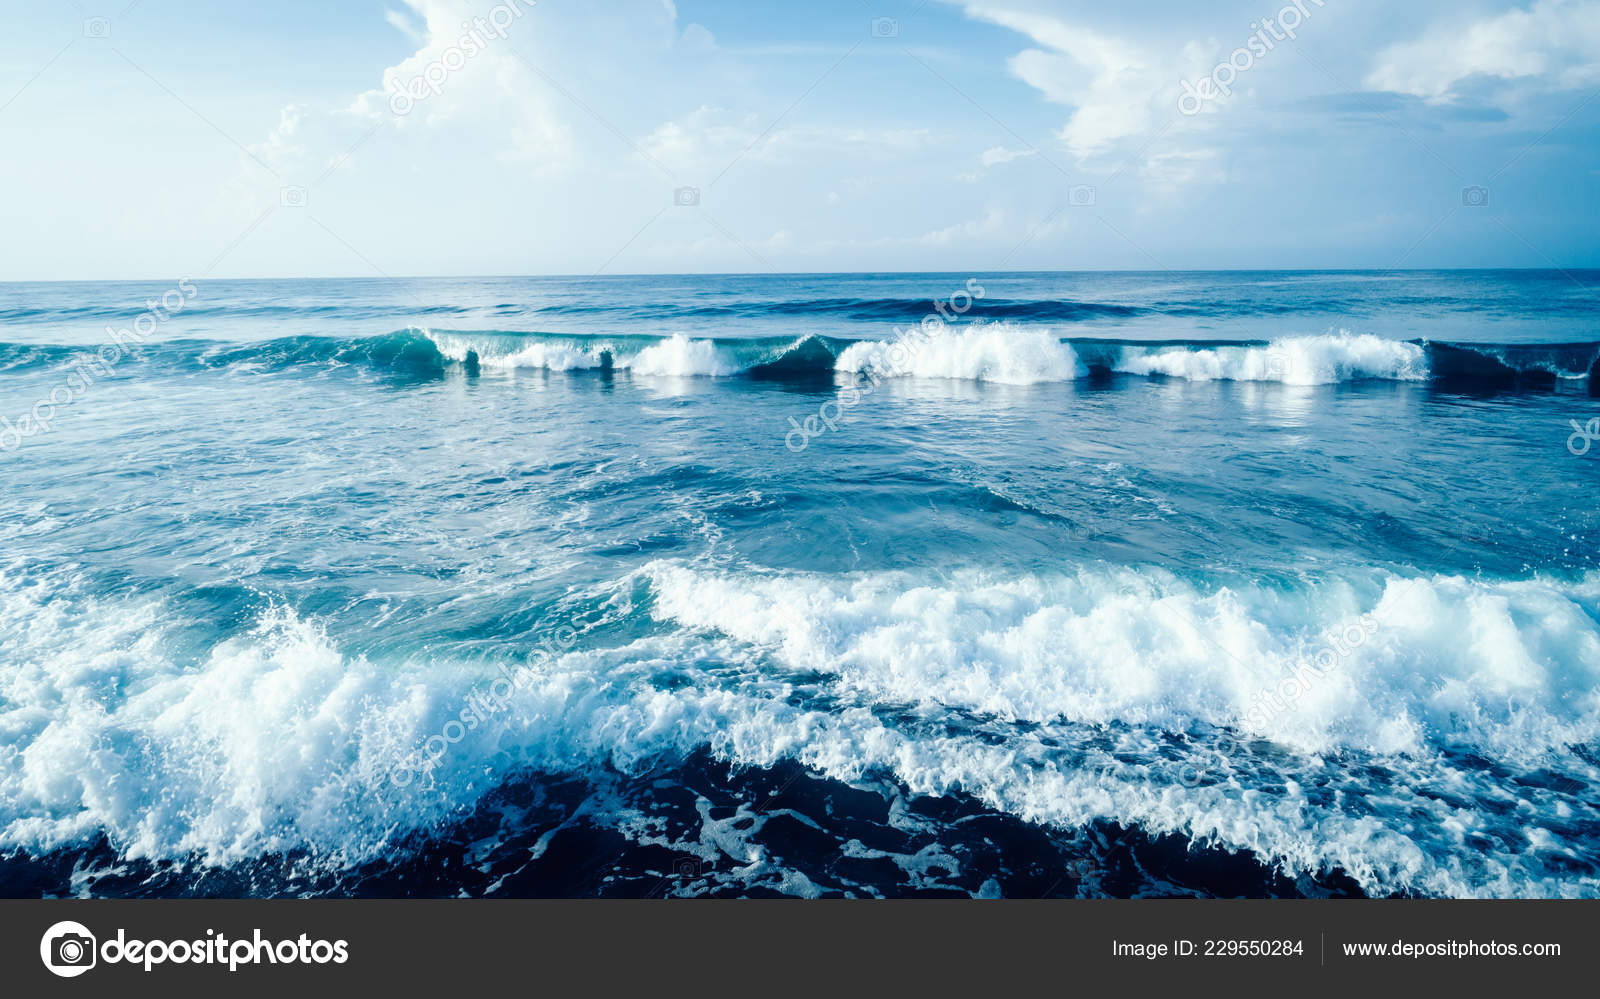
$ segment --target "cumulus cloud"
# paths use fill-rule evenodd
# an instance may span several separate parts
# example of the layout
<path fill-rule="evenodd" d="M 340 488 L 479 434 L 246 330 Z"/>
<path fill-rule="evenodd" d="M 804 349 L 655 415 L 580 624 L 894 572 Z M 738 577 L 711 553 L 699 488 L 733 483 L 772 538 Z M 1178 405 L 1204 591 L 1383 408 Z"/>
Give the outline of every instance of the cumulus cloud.
<path fill-rule="evenodd" d="M 1073 154 L 1081 159 L 1103 151 L 1117 140 L 1147 131 L 1151 125 L 1151 96 L 1163 83 L 1171 85 L 1171 73 L 1137 45 L 1120 38 L 1075 26 L 1052 16 L 1004 6 L 977 4 L 965 7 L 966 15 L 1024 34 L 1040 47 L 1026 49 L 1009 59 L 1008 66 L 1013 75 L 1041 92 L 1047 100 L 1075 108 L 1060 136 Z"/>
<path fill-rule="evenodd" d="M 568 161 L 573 145 L 572 136 L 553 95 L 521 51 L 537 39 L 531 21 L 537 8 L 526 0 L 508 0 L 491 7 L 472 0 L 404 0 L 407 10 L 385 9 L 384 20 L 418 44 L 413 54 L 378 73 L 373 86 L 342 103 L 317 107 L 298 103 L 283 108 L 277 128 L 249 150 L 287 178 L 307 182 L 343 160 L 376 129 L 386 127 L 416 143 L 427 141 L 426 133 L 448 125 L 460 125 L 480 135 L 497 136 L 499 157 L 555 168 Z"/>
<path fill-rule="evenodd" d="M 1555 89 L 1589 85 L 1600 79 L 1600 3 L 1595 0 L 1539 0 L 1531 6 L 1477 19 L 1452 19 L 1429 30 L 1419 39 L 1385 48 L 1365 82 L 1372 89 L 1397 92 L 1436 101 L 1454 99 L 1463 82 L 1475 77 L 1533 81 Z"/>
<path fill-rule="evenodd" d="M 1031 7 L 1030 0 L 988 0 L 963 6 L 966 16 L 1013 30 L 1036 44 L 1008 59 L 1009 73 L 1039 91 L 1046 100 L 1073 109 L 1057 137 L 1081 167 L 1108 167 L 1130 157 L 1145 165 L 1159 162 L 1160 189 L 1170 192 L 1185 181 L 1199 181 L 1215 175 L 1207 169 L 1173 169 L 1175 163 L 1205 164 L 1216 157 L 1196 136 L 1213 128 L 1210 122 L 1179 116 L 1175 110 L 1180 80 L 1208 70 L 1207 47 L 1195 42 L 1149 39 L 1138 41 L 1079 25 Z M 1022 154 L 1000 148 L 984 153 L 984 168 Z M 975 181 L 981 174 L 963 174 L 956 179 Z"/>

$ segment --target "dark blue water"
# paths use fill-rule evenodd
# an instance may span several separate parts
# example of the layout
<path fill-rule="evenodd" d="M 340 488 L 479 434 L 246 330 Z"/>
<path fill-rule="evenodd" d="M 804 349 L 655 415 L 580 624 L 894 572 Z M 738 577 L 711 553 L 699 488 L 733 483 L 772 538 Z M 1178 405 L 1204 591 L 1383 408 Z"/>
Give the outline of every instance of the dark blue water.
<path fill-rule="evenodd" d="M 701 277 L 0 285 L 0 881 L 3 894 L 1063 895 L 1600 895 L 1600 435 L 1591 372 L 1600 349 L 1600 274 L 1594 271 Z"/>

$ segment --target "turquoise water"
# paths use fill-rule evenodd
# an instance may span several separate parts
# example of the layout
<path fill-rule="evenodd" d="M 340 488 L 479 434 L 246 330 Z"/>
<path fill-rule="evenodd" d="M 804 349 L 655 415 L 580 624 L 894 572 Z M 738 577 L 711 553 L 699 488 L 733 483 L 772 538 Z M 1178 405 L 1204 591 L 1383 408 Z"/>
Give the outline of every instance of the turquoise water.
<path fill-rule="evenodd" d="M 1600 353 L 1596 272 L 837 275 L 0 285 L 0 874 L 5 894 L 1202 894 L 1600 895 L 1600 453 L 1591 372 Z"/>

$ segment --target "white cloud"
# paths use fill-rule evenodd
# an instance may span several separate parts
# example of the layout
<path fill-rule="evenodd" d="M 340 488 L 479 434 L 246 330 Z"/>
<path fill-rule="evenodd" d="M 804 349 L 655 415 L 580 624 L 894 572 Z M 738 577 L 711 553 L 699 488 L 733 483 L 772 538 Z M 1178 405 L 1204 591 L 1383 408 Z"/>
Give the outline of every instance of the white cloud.
<path fill-rule="evenodd" d="M 1218 151 L 1214 149 L 1193 149 L 1167 152 L 1151 156 L 1141 168 L 1140 176 L 1152 190 L 1171 193 L 1183 187 L 1202 182 L 1217 182 L 1225 179 L 1218 163 Z"/>
<path fill-rule="evenodd" d="M 979 157 L 980 169 L 955 174 L 954 179 L 962 183 L 976 183 L 984 177 L 990 168 L 1008 163 L 1018 159 L 1034 156 L 1038 154 L 1038 149 L 1010 149 L 1003 146 L 996 146 L 984 151 Z"/>
<path fill-rule="evenodd" d="M 387 7 L 384 12 L 386 21 L 413 41 L 419 44 L 425 44 L 425 37 L 423 32 L 406 13 Z"/>
<path fill-rule="evenodd" d="M 924 128 L 867 128 L 800 124 L 769 129 L 770 123 L 750 113 L 737 114 L 727 109 L 702 106 L 689 114 L 661 124 L 642 140 L 641 147 L 652 157 L 675 171 L 690 176 L 714 175 L 735 160 L 787 164 L 815 154 L 888 154 L 905 153 L 928 147 L 938 139 L 934 131 Z"/>
<path fill-rule="evenodd" d="M 714 163 L 726 161 L 751 145 L 760 134 L 760 127 L 753 115 L 735 113 L 723 108 L 703 106 L 685 116 L 662 123 L 640 142 L 641 147 L 653 158 L 663 163 L 676 172 L 703 174 Z"/>
<path fill-rule="evenodd" d="M 1171 73 L 1138 46 L 1123 39 L 1071 25 L 1052 16 L 1005 7 L 983 4 L 966 6 L 966 15 L 1022 33 L 1042 47 L 1027 49 L 1010 58 L 1008 66 L 1014 76 L 1040 91 L 1048 100 L 1075 108 L 1060 136 L 1072 153 L 1082 159 L 1105 151 L 1114 141 L 1148 131 L 1151 123 L 1151 95 L 1164 83 L 1171 82 Z"/>
<path fill-rule="evenodd" d="M 930 231 L 916 238 L 915 242 L 925 246 L 939 247 L 953 245 L 980 244 L 1008 231 L 1007 219 L 1003 213 L 991 208 L 983 218 L 960 223 Z"/>
<path fill-rule="evenodd" d="M 1600 3 L 1593 0 L 1540 0 L 1527 9 L 1515 9 L 1490 17 L 1442 24 L 1425 33 L 1420 39 L 1386 48 L 1365 81 L 1369 88 L 1410 94 L 1432 100 L 1450 100 L 1460 83 L 1475 76 L 1514 80 L 1534 79 L 1550 87 L 1567 88 L 1591 84 L 1600 78 Z"/>
<path fill-rule="evenodd" d="M 523 0 L 498 5 L 511 13 L 490 14 L 498 21 L 492 24 L 474 0 L 404 0 L 411 13 L 386 9 L 385 20 L 418 42 L 416 52 L 380 73 L 378 85 L 353 97 L 345 106 L 314 109 L 302 104 L 286 106 L 274 131 L 250 150 L 284 176 L 305 183 L 339 161 L 377 125 L 403 133 L 424 132 L 449 122 L 468 123 L 476 133 L 501 136 L 499 156 L 546 167 L 560 166 L 569 159 L 573 144 L 569 127 L 557 113 L 549 92 L 512 46 L 533 36 L 532 13 L 537 8 Z M 403 103 L 405 115 L 395 114 L 396 94 L 422 84 L 433 80 L 432 89 Z"/>
<path fill-rule="evenodd" d="M 717 44 L 714 36 L 707 28 L 697 23 L 691 23 L 683 31 L 680 41 L 688 49 L 704 54 L 708 54 L 716 50 Z"/>
<path fill-rule="evenodd" d="M 1180 80 L 1209 70 L 1205 46 L 1195 43 L 1142 43 L 1067 22 L 1054 15 L 1024 8 L 1031 0 L 989 0 L 964 6 L 965 15 L 1022 33 L 1039 47 L 1022 50 L 1007 62 L 1012 75 L 1038 90 L 1049 101 L 1071 107 L 1073 111 L 1057 136 L 1080 164 L 1115 162 L 1114 157 L 1141 150 L 1142 157 L 1157 155 L 1155 148 L 1141 148 L 1147 138 L 1161 131 L 1161 143 L 1169 150 L 1184 143 L 1183 135 L 1209 128 L 1208 123 L 1175 114 Z"/>
<path fill-rule="evenodd" d="M 1016 159 L 1035 155 L 1038 150 L 1032 149 L 1011 150 L 1001 146 L 997 146 L 985 151 L 980 158 L 981 165 L 986 168 L 1010 162 Z"/>

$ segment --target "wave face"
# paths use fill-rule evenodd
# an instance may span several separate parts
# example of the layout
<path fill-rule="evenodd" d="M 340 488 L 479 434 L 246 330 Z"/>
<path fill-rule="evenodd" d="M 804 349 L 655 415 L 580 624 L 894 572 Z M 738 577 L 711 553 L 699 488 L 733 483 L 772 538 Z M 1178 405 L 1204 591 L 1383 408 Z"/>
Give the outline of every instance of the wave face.
<path fill-rule="evenodd" d="M 528 344 L 515 337 L 488 337 L 432 332 L 426 334 L 438 348 L 442 357 L 462 363 L 470 354 L 480 366 L 507 370 L 522 369 L 557 371 L 590 370 L 623 370 L 642 375 L 682 377 L 734 375 L 743 370 L 738 360 L 713 342 L 676 335 L 653 341 L 614 341 L 574 342 L 563 340 L 537 340 Z"/>
<path fill-rule="evenodd" d="M 1553 345 L 1486 344 L 1467 345 L 1398 341 L 1344 331 L 1245 344 L 1220 344 L 1204 341 L 1150 345 L 1100 339 L 1062 339 L 1049 329 L 985 322 L 932 328 L 914 327 L 886 340 L 851 340 L 820 336 L 704 339 L 687 336 L 579 336 L 487 331 L 408 330 L 357 339 L 300 336 L 243 344 L 179 340 L 134 346 L 130 357 L 146 369 L 321 374 L 347 367 L 413 378 L 437 378 L 451 370 L 627 373 L 639 377 L 735 377 L 804 382 L 846 377 L 941 379 L 1019 385 L 1071 381 L 1096 373 L 1162 377 L 1196 381 L 1230 380 L 1319 386 L 1363 381 L 1430 382 L 1446 388 L 1548 390 L 1567 384 L 1600 392 L 1591 370 L 1600 366 L 1600 342 Z M 91 347 L 0 343 L 0 374 L 38 372 L 94 357 Z"/>
<path fill-rule="evenodd" d="M 630 641 L 590 644 L 527 665 L 374 660 L 342 652 L 318 625 L 279 607 L 187 662 L 170 651 L 188 646 L 159 602 L 68 600 L 10 586 L 2 608 L 7 662 L 0 719 L 12 740 L 0 774 L 0 845 L 42 853 L 102 834 L 125 860 L 230 863 L 291 851 L 339 868 L 382 860 L 400 840 L 445 831 L 516 774 L 647 773 L 707 756 L 741 767 L 770 768 L 790 760 L 838 782 L 888 778 L 912 795 L 966 795 L 999 813 L 1064 830 L 1105 822 L 1246 853 L 1290 876 L 1342 870 L 1365 892 L 1455 895 L 1597 894 L 1600 883 L 1590 846 L 1600 771 L 1581 748 L 1600 736 L 1600 578 L 1491 584 L 1455 577 L 1346 576 L 1288 595 L 1263 587 L 1198 586 L 1158 572 L 1095 568 L 1045 576 L 750 573 L 660 560 L 590 596 L 600 622 L 649 628 Z M 419 754 L 435 732 L 451 736 L 447 752 Z M 477 710 L 471 728 L 450 725 L 466 705 Z M 1515 808 L 1494 774 L 1515 776 Z M 627 814 L 600 814 L 596 822 L 627 823 Z"/>

